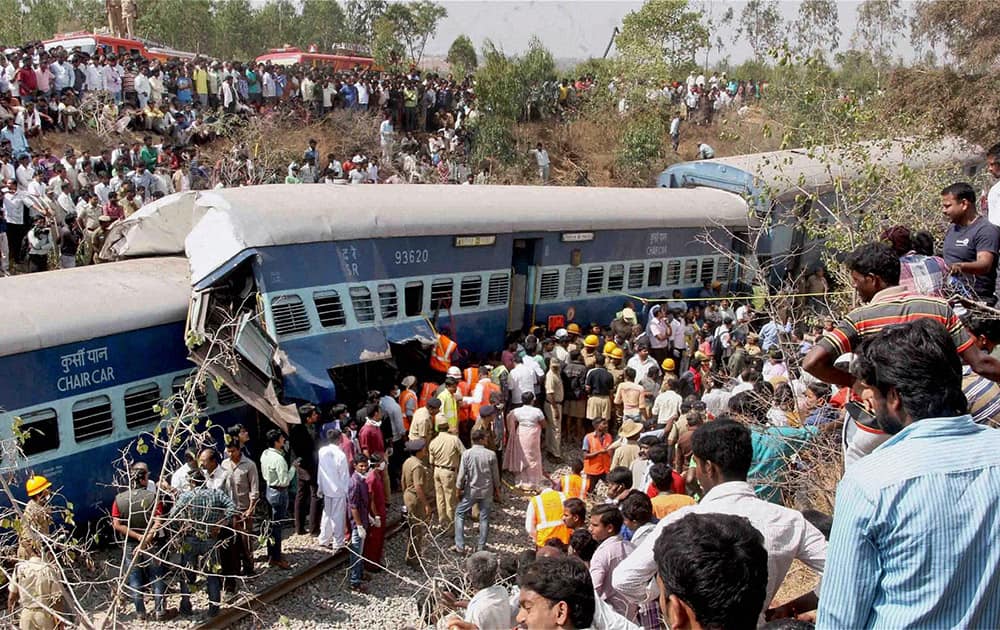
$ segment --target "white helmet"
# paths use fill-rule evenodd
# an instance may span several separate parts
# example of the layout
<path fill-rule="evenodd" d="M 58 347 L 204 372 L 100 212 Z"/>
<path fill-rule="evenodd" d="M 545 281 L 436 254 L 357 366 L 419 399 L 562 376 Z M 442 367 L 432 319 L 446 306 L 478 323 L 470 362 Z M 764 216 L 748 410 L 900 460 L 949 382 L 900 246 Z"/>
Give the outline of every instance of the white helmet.
<path fill-rule="evenodd" d="M 446 375 L 449 377 L 455 378 L 461 380 L 462 376 L 461 370 L 456 366 L 452 366 L 448 368 Z"/>

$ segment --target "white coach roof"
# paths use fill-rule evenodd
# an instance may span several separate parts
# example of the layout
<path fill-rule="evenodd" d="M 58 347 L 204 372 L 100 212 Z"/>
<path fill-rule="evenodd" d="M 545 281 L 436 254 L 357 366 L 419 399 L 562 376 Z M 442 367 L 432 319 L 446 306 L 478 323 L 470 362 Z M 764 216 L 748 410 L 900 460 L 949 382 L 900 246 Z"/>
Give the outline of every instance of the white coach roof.
<path fill-rule="evenodd" d="M 0 280 L 3 298 L 0 302 L 0 321 L 4 321 L 0 341 L 0 357 L 178 321 L 185 319 L 190 297 L 190 285 L 187 261 L 180 257 L 142 259 L 15 276 Z"/>
<path fill-rule="evenodd" d="M 435 235 L 466 235 L 535 232 L 667 228 L 674 227 L 747 226 L 748 219 L 747 203 L 739 196 L 716 190 L 629 189 L 615 188 L 515 186 L 363 185 L 345 186 L 316 184 L 308 185 L 273 185 L 205 191 L 199 195 L 194 205 L 209 208 L 189 234 L 185 244 L 195 284 L 245 250 L 276 245 L 356 239 Z"/>

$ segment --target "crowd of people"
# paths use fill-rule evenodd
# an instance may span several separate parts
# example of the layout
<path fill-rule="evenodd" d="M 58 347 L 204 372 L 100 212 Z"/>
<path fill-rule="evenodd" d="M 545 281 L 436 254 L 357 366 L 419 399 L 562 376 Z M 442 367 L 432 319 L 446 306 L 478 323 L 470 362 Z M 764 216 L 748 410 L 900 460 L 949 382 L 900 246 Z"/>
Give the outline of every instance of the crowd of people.
<path fill-rule="evenodd" d="M 352 70 L 206 59 L 158 61 L 98 48 L 93 54 L 58 46 L 48 50 L 39 42 L 0 59 L 0 162 L 4 197 L 0 251 L 0 273 L 9 273 L 10 259 L 19 264 L 30 262 L 29 271 L 93 263 L 100 250 L 107 227 L 153 200 L 176 191 L 273 182 L 300 183 L 425 183 L 486 184 L 491 182 L 489 163 L 473 164 L 471 159 L 478 115 L 473 78 L 459 79 L 414 69 L 398 74 L 357 67 Z M 364 151 L 371 138 L 357 138 L 356 148 L 345 155 L 323 150 L 313 141 L 279 173 L 256 162 L 249 147 L 234 146 L 231 153 L 213 162 L 206 161 L 200 148 L 243 118 L 286 115 L 308 123 L 338 109 L 378 118 L 378 156 Z M 760 98 L 761 83 L 730 80 L 723 74 L 667 84 L 647 96 L 667 99 L 681 111 L 670 130 L 676 149 L 681 122 L 710 122 L 713 112 Z M 527 110 L 570 111 L 596 87 L 593 76 L 549 82 L 533 91 Z M 143 141 L 125 141 L 81 149 L 49 147 L 45 139 L 51 131 L 72 132 L 90 125 L 103 137 L 143 137 Z M 537 166 L 539 183 L 549 182 L 551 158 L 540 144 L 525 157 Z M 605 86 L 614 93 L 622 89 L 619 80 Z M 577 183 L 587 185 L 587 173 L 580 171 Z"/>

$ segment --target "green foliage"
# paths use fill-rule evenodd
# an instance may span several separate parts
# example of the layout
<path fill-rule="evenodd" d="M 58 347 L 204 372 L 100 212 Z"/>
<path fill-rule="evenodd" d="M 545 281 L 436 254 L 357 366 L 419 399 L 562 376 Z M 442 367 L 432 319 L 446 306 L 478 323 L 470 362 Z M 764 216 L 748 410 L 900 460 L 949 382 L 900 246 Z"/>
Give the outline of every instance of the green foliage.
<path fill-rule="evenodd" d="M 300 39 L 304 44 L 316 44 L 321 52 L 330 52 L 333 44 L 344 41 L 347 21 L 345 14 L 338 2 L 331 0 L 303 0 L 301 16 L 302 24 Z"/>
<path fill-rule="evenodd" d="M 439 21 L 448 14 L 445 8 L 428 0 L 419 0 L 405 3 L 391 3 L 375 21 L 373 27 L 373 51 L 388 59 L 392 56 L 388 54 L 404 46 L 412 63 L 419 64 L 428 41 L 436 31 Z"/>
<path fill-rule="evenodd" d="M 655 161 L 659 160 L 662 156 L 663 150 L 663 141 L 667 131 L 663 118 L 655 111 L 648 111 L 631 117 L 626 124 L 621 143 L 617 156 L 617 161 L 620 168 L 629 172 L 642 173 Z"/>
<path fill-rule="evenodd" d="M 402 61 L 406 51 L 397 36 L 396 25 L 387 17 L 383 16 L 376 19 L 373 28 L 372 51 L 373 57 L 376 63 L 383 68 L 390 71 L 399 71 L 402 67 Z"/>
<path fill-rule="evenodd" d="M 161 41 L 183 50 L 205 53 L 211 49 L 213 38 L 213 21 L 210 0 L 186 0 L 182 2 L 147 1 L 139 3 L 139 15 L 137 23 L 137 30 L 140 35 L 156 41 Z"/>
<path fill-rule="evenodd" d="M 213 27 L 213 52 L 222 58 L 233 59 L 249 59 L 255 57 L 264 48 L 259 29 L 260 25 L 255 18 L 255 12 L 249 0 L 218 0 L 214 6 Z"/>
<path fill-rule="evenodd" d="M 631 12 L 624 17 L 621 31 L 616 39 L 616 45 L 628 75 L 661 81 L 667 79 L 695 64 L 695 56 L 698 49 L 707 46 L 709 33 L 701 21 L 701 14 L 690 9 L 687 0 L 648 0 L 639 10 Z"/>
<path fill-rule="evenodd" d="M 345 11 L 347 22 L 347 35 L 352 38 L 354 42 L 363 43 L 371 42 L 374 37 L 376 20 L 384 14 L 388 5 L 387 0 L 346 0 Z"/>
<path fill-rule="evenodd" d="M 456 74 L 463 76 L 474 72 L 478 65 L 478 58 L 475 49 L 471 40 L 467 35 L 462 34 L 457 37 L 450 46 L 446 59 Z"/>
<path fill-rule="evenodd" d="M 799 5 L 797 18 L 792 26 L 795 42 L 794 46 L 796 51 L 805 54 L 810 54 L 819 50 L 828 51 L 834 53 L 837 49 L 841 33 L 839 27 L 837 3 L 833 0 L 803 0 Z"/>
<path fill-rule="evenodd" d="M 741 12 L 738 24 L 737 36 L 746 38 L 754 53 L 756 60 L 763 61 L 770 50 L 774 49 L 781 45 L 784 35 L 784 27 L 783 20 L 777 6 L 777 0 L 749 0 Z"/>
<path fill-rule="evenodd" d="M 484 113 L 479 118 L 475 127 L 474 158 L 475 162 L 488 159 L 493 159 L 506 164 L 514 163 L 520 157 L 517 151 L 516 140 L 513 131 L 513 125 L 510 119 L 506 119 L 492 113 Z"/>
<path fill-rule="evenodd" d="M 264 47 L 270 46 L 275 47 L 283 45 L 300 43 L 303 29 L 303 22 L 295 4 L 290 0 L 270 0 L 259 9 L 255 16 L 256 28 L 263 40 Z"/>
<path fill-rule="evenodd" d="M 884 68 L 890 65 L 895 47 L 896 37 L 902 33 L 907 24 L 905 12 L 899 0 L 864 0 L 858 8 L 856 28 L 851 40 L 852 49 L 870 52 L 873 64 L 878 68 Z"/>

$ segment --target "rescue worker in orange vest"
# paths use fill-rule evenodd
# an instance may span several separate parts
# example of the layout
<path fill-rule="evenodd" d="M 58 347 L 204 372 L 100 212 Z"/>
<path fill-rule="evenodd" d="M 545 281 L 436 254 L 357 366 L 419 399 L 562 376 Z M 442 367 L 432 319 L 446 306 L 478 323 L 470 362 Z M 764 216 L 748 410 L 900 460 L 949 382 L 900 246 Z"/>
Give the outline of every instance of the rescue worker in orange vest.
<path fill-rule="evenodd" d="M 429 401 L 437 396 L 438 390 L 442 386 L 434 382 L 424 382 L 421 387 L 420 393 L 418 399 L 418 407 L 425 407 Z"/>
<path fill-rule="evenodd" d="M 416 382 L 416 378 L 411 375 L 403 378 L 401 382 L 402 388 L 398 401 L 403 414 L 404 430 L 409 431 L 413 416 L 418 406 L 418 397 L 414 389 Z"/>
<path fill-rule="evenodd" d="M 457 344 L 445 334 L 448 329 L 441 329 L 437 336 L 436 344 L 432 350 L 430 361 L 430 368 L 438 372 L 445 373 L 451 368 L 452 357 L 457 349 Z"/>
<path fill-rule="evenodd" d="M 465 400 L 470 406 L 470 417 L 475 420 L 480 417 L 480 408 L 485 405 L 489 404 L 493 404 L 492 399 L 493 394 L 501 395 L 502 391 L 501 386 L 493 382 L 490 375 L 492 370 L 491 366 L 483 366 L 479 371 L 479 380 L 474 384 L 470 396 Z"/>
<path fill-rule="evenodd" d="M 583 443 L 583 471 L 586 477 L 586 494 L 590 494 L 596 486 L 598 481 L 605 479 L 607 474 L 610 470 L 611 453 L 616 447 L 611 436 L 608 432 L 608 420 L 601 418 L 594 421 L 595 432 L 587 434 Z"/>
<path fill-rule="evenodd" d="M 525 529 L 535 543 L 538 548 L 544 546 L 546 541 L 552 538 L 556 538 L 567 544 L 572 533 L 563 522 L 563 503 L 566 498 L 562 493 L 552 489 L 546 489 L 531 499 L 526 510 Z"/>
<path fill-rule="evenodd" d="M 571 464 L 571 473 L 565 474 L 555 479 L 556 487 L 568 498 L 573 498 L 584 499 L 586 494 L 585 489 L 586 481 L 583 475 L 584 464 L 582 459 L 575 459 Z"/>

